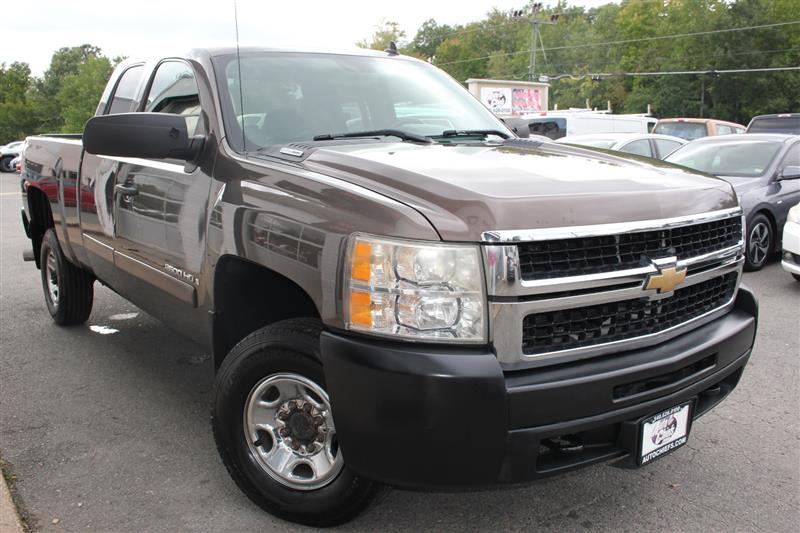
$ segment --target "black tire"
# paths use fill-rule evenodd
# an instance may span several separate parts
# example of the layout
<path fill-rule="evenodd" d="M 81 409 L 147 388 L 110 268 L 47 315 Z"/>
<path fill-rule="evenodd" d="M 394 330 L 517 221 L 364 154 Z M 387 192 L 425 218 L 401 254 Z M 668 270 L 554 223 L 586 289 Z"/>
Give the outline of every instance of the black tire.
<path fill-rule="evenodd" d="M 86 321 L 91 313 L 93 302 L 93 288 L 94 278 L 91 274 L 69 262 L 63 254 L 54 231 L 50 229 L 45 232 L 42 242 L 40 256 L 41 276 L 45 299 L 49 312 L 56 323 L 63 326 L 80 324 Z M 51 281 L 57 293 L 51 293 Z"/>
<path fill-rule="evenodd" d="M 15 169 L 12 168 L 10 164 L 11 162 L 16 156 L 3 156 L 0 160 L 0 172 L 13 172 Z"/>
<path fill-rule="evenodd" d="M 307 525 L 322 527 L 338 525 L 348 521 L 365 509 L 382 489 L 380 485 L 356 475 L 345 464 L 334 478 L 325 485 L 311 490 L 297 490 L 277 481 L 259 462 L 251 448 L 244 423 L 246 404 L 252 390 L 268 376 L 289 373 L 302 376 L 317 385 L 324 391 L 325 381 L 319 350 L 319 337 L 322 330 L 321 322 L 314 319 L 290 319 L 259 329 L 238 343 L 226 357 L 218 371 L 212 415 L 212 425 L 217 448 L 228 471 L 241 490 L 254 502 L 268 512 L 280 518 Z"/>
<path fill-rule="evenodd" d="M 747 238 L 745 252 L 745 270 L 750 271 L 757 271 L 763 268 L 771 256 L 774 249 L 775 237 L 775 232 L 770 221 L 764 214 L 758 213 L 752 219 L 747 222 Z"/>

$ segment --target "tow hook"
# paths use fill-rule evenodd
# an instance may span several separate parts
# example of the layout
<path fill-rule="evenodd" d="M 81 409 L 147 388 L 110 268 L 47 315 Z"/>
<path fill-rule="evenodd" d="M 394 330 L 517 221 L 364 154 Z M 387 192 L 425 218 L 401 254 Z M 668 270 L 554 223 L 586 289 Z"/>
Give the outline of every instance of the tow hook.
<path fill-rule="evenodd" d="M 584 446 L 580 437 L 576 435 L 564 435 L 558 437 L 548 438 L 541 441 L 541 444 L 556 452 L 571 454 L 580 453 L 584 451 Z"/>

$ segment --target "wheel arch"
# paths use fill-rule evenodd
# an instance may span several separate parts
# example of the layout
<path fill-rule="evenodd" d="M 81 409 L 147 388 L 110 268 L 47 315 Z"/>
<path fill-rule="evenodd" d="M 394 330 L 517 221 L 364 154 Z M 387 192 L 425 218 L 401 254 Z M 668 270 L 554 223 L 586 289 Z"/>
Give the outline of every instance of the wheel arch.
<path fill-rule="evenodd" d="M 263 327 L 279 321 L 291 318 L 320 318 L 320 312 L 314 301 L 304 289 L 287 277 L 258 263 L 232 255 L 225 255 L 220 258 L 215 267 L 213 278 L 213 302 L 212 341 L 215 369 L 218 369 L 224 359 L 234 346 L 249 334 Z"/>
<path fill-rule="evenodd" d="M 29 224 L 30 235 L 33 247 L 34 257 L 37 268 L 41 268 L 40 254 L 42 242 L 44 235 L 47 230 L 55 227 L 53 215 L 51 210 L 50 201 L 45 192 L 36 187 L 29 186 L 26 192 L 28 212 L 30 217 L 30 226 Z"/>

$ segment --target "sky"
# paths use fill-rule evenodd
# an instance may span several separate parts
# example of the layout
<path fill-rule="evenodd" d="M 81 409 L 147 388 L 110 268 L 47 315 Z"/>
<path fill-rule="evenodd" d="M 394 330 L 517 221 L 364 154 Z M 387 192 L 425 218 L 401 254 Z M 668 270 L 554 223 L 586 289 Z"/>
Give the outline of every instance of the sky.
<path fill-rule="evenodd" d="M 100 47 L 106 56 L 150 57 L 179 52 L 194 47 L 230 45 L 235 43 L 234 0 L 139 0 L 132 2 L 113 0 L 28 0 L 4 23 L 0 39 L 0 63 L 27 62 L 37 77 L 48 68 L 52 53 L 59 48 L 87 43 Z M 370 37 L 381 20 L 397 21 L 411 39 L 424 20 L 433 18 L 440 24 L 462 24 L 480 19 L 494 7 L 504 11 L 521 8 L 527 0 L 408 0 L 384 1 L 346 0 L 310 1 L 238 0 L 239 37 L 241 45 L 343 49 L 353 48 L 355 42 Z M 593 7 L 609 3 L 613 0 L 571 0 L 569 4 Z M 544 4 L 556 4 L 554 0 Z"/>

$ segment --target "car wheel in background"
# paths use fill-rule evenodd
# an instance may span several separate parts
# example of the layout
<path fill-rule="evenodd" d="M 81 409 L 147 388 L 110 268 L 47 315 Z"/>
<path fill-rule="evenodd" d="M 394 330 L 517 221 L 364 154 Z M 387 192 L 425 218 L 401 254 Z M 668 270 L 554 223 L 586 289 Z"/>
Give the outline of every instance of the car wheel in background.
<path fill-rule="evenodd" d="M 745 253 L 745 269 L 749 271 L 756 271 L 761 269 L 765 265 L 771 254 L 774 247 L 774 233 L 769 219 L 764 215 L 759 213 L 750 220 L 747 225 L 747 239 Z"/>
<path fill-rule="evenodd" d="M 11 162 L 16 156 L 3 156 L 0 160 L 0 171 L 5 172 L 11 172 L 14 170 L 11 166 Z"/>

